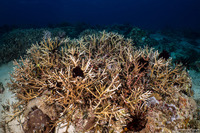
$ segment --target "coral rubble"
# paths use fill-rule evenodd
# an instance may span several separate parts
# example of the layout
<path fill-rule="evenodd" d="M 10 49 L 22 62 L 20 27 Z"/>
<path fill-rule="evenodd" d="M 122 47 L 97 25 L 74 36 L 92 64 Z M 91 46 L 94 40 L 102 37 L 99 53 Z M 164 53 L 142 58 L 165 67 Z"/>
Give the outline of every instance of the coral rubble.
<path fill-rule="evenodd" d="M 164 59 L 159 57 L 159 53 L 151 48 L 135 48 L 131 39 L 126 39 L 122 36 L 116 33 L 99 32 L 92 35 L 83 35 L 80 39 L 72 40 L 68 38 L 57 39 L 45 38 L 43 42 L 34 45 L 27 51 L 27 56 L 19 61 L 15 61 L 16 66 L 12 78 L 11 89 L 18 99 L 19 102 L 11 106 L 14 108 L 15 113 L 7 123 L 11 122 L 15 117 L 23 116 L 25 119 L 22 125 L 29 128 L 29 132 L 33 131 L 44 132 L 51 131 L 61 123 L 66 127 L 66 133 L 71 125 L 74 127 L 75 132 L 133 132 L 153 132 L 176 131 L 179 129 L 189 128 L 188 125 L 194 118 L 196 108 L 196 104 L 191 97 L 192 93 L 191 88 L 191 80 L 186 70 L 181 65 L 173 65 L 171 59 Z M 42 118 L 40 122 L 37 118 L 29 118 L 33 116 Z M 45 123 L 51 123 L 50 127 Z M 23 131 L 28 131 L 25 127 Z M 41 124 L 38 126 L 33 124 Z"/>

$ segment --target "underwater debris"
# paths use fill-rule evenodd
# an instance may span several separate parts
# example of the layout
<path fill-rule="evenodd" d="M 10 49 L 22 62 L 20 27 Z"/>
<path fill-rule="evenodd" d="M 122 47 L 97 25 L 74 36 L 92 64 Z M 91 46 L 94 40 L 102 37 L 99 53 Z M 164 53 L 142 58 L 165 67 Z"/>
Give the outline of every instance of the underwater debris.
<path fill-rule="evenodd" d="M 45 122 L 50 123 L 52 127 L 56 127 L 60 124 L 65 124 L 67 131 L 71 125 L 75 128 L 75 132 L 117 132 L 130 131 L 141 132 L 139 131 L 153 132 L 160 131 L 163 126 L 165 130 L 174 131 L 178 128 L 185 128 L 184 123 L 189 116 L 192 121 L 195 108 L 187 103 L 193 103 L 189 96 L 182 93 L 182 90 L 190 92 L 191 88 L 191 80 L 186 70 L 179 65 L 172 65 L 171 59 L 164 60 L 159 58 L 159 52 L 147 47 L 138 49 L 132 45 L 132 40 L 126 39 L 122 36 L 116 33 L 102 31 L 95 34 L 82 36 L 79 40 L 62 39 L 58 43 L 57 39 L 49 39 L 45 40 L 39 44 L 34 45 L 29 49 L 27 58 L 15 62 L 16 67 L 12 75 L 11 91 L 16 94 L 19 101 L 14 107 L 19 113 L 12 116 L 23 116 L 31 129 L 37 128 L 31 124 L 28 118 L 30 114 L 38 115 L 44 117 L 43 125 L 46 126 Z M 43 129 L 40 125 L 37 130 L 41 129 L 45 131 L 47 128 Z M 56 47 L 56 52 L 51 51 Z M 188 100 L 180 99 L 183 97 Z M 39 120 L 30 120 L 36 122 Z M 181 107 L 184 103 L 185 107 Z"/>

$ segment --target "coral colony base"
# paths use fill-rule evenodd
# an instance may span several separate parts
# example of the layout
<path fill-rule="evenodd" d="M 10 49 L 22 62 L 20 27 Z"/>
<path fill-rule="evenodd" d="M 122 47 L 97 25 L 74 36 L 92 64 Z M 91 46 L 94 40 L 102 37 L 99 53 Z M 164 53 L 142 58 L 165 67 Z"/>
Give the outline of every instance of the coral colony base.
<path fill-rule="evenodd" d="M 9 86 L 18 99 L 18 102 L 12 104 L 4 105 L 5 121 L 3 125 L 6 132 L 14 132 L 9 127 L 9 123 L 16 120 L 25 133 L 50 133 L 59 132 L 62 127 L 63 132 L 71 132 L 73 126 L 73 132 L 92 132 L 107 133 L 117 132 L 121 133 L 130 132 L 166 132 L 177 131 L 181 129 L 187 129 L 194 128 L 189 123 L 194 120 L 196 109 L 196 102 L 192 99 L 191 80 L 186 71 L 181 65 L 174 65 L 166 52 L 159 53 L 148 47 L 138 49 L 134 47 L 131 39 L 126 39 L 121 35 L 114 33 L 99 32 L 92 35 L 84 35 L 79 39 L 75 40 L 56 38 L 44 38 L 43 42 L 34 44 L 27 52 L 27 55 L 20 60 L 13 62 L 16 66 L 12 75 L 11 83 Z"/>

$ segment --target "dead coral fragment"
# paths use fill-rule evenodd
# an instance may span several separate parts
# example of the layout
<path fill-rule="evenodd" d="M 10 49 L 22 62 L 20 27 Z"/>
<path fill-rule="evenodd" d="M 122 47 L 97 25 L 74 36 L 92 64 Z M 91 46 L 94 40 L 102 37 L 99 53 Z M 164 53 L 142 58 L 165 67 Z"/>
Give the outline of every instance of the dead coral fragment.
<path fill-rule="evenodd" d="M 34 109 L 36 110 L 31 111 L 28 115 L 23 127 L 24 127 L 24 132 L 29 133 L 37 132 L 44 133 L 54 133 L 54 129 L 53 131 L 52 128 L 50 121 L 50 118 L 46 115 L 39 109 Z"/>
<path fill-rule="evenodd" d="M 48 98 L 44 95 L 40 97 L 38 97 L 28 102 L 27 106 L 24 112 L 25 117 L 26 116 L 31 112 L 34 107 L 37 107 L 39 109 L 45 114 L 52 120 L 56 120 L 57 116 L 58 118 L 56 111 L 54 107 L 56 105 L 49 105 L 45 102 L 47 99 Z"/>

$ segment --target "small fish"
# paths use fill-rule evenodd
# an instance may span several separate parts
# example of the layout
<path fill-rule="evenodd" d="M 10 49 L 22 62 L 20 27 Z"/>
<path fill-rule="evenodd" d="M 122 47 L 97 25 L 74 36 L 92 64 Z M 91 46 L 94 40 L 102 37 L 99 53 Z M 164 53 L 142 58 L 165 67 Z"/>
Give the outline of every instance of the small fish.
<path fill-rule="evenodd" d="M 121 133 L 125 133 L 129 130 L 128 129 L 126 126 Z"/>

